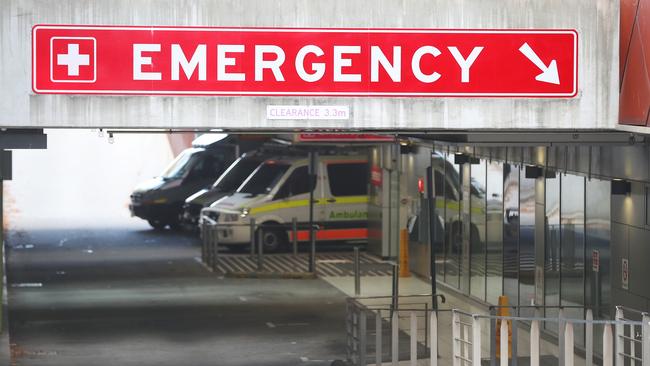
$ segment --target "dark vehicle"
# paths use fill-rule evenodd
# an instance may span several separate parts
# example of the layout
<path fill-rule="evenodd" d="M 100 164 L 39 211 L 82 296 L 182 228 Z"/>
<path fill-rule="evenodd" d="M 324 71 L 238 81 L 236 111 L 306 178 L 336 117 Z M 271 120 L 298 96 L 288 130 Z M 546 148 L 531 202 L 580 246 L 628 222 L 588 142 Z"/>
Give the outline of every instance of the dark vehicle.
<path fill-rule="evenodd" d="M 249 153 L 243 155 L 232 164 L 219 178 L 210 188 L 203 189 L 197 192 L 186 199 L 183 207 L 182 224 L 193 231 L 197 229 L 200 212 L 203 207 L 207 207 L 221 198 L 234 193 L 246 178 L 264 161 L 264 157 L 259 154 Z"/>
<path fill-rule="evenodd" d="M 136 216 L 148 221 L 151 226 L 156 229 L 162 229 L 168 226 L 174 229 L 180 228 L 183 205 L 187 197 L 202 189 L 211 186 L 214 182 L 232 163 L 239 155 L 240 151 L 247 151 L 255 149 L 265 141 L 261 138 L 241 137 L 237 135 L 211 134 L 203 134 L 192 143 L 193 147 L 185 150 L 178 155 L 160 176 L 153 178 L 138 185 L 131 195 L 131 202 L 129 206 L 132 216 Z"/>

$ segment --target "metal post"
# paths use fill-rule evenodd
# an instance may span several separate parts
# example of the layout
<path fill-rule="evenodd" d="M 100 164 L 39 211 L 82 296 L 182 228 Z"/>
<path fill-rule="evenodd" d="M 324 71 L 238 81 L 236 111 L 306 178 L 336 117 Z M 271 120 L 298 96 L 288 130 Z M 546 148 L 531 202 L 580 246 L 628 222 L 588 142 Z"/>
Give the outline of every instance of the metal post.
<path fill-rule="evenodd" d="M 565 329 L 565 348 L 564 346 L 565 354 L 565 360 L 564 358 L 565 363 L 560 365 L 567 366 L 574 366 L 574 337 L 573 324 L 567 321 Z"/>
<path fill-rule="evenodd" d="M 493 317 L 496 316 L 496 308 L 491 306 L 490 311 L 490 315 L 492 316 L 490 319 L 490 366 L 496 366 L 496 360 L 497 360 L 496 356 L 497 352 L 496 351 L 497 347 L 496 342 L 496 337 L 497 331 L 496 326 L 497 320 Z"/>
<path fill-rule="evenodd" d="M 459 315 L 456 311 L 452 311 L 452 366 L 461 366 L 460 358 L 459 358 L 461 351 L 461 347 L 464 347 L 460 343 L 461 335 L 460 328 L 461 328 Z"/>
<path fill-rule="evenodd" d="M 424 334 L 425 340 L 424 345 L 425 347 L 429 347 L 428 329 L 429 325 L 429 314 L 428 303 L 426 303 L 424 304 L 425 310 L 425 330 Z"/>
<path fill-rule="evenodd" d="M 512 320 L 511 325 L 512 331 L 512 357 L 511 366 L 517 366 L 518 364 L 518 321 L 516 320 Z"/>
<path fill-rule="evenodd" d="M 359 337 L 359 365 L 366 366 L 367 341 L 367 316 L 364 310 L 360 310 L 359 329 L 358 333 Z"/>
<path fill-rule="evenodd" d="M 397 263 L 393 263 L 392 274 L 392 302 L 391 307 L 394 312 L 398 310 L 398 306 L 399 290 L 398 285 L 399 287 L 399 264 Z"/>
<path fill-rule="evenodd" d="M 354 246 L 354 286 L 355 296 L 359 296 L 360 294 L 360 262 L 359 247 Z"/>
<path fill-rule="evenodd" d="M 399 321 L 398 312 L 394 311 L 391 318 L 391 342 L 392 348 L 391 352 L 392 362 L 392 366 L 398 366 L 399 362 Z"/>
<path fill-rule="evenodd" d="M 558 345 L 559 351 L 558 353 L 559 365 L 564 365 L 565 359 L 565 354 L 564 350 L 565 344 L 564 340 L 565 332 L 564 310 L 560 307 L 558 315 L 559 319 L 558 324 Z"/>
<path fill-rule="evenodd" d="M 613 366 L 613 338 L 612 329 L 609 324 L 605 324 L 603 331 L 603 366 Z"/>
<path fill-rule="evenodd" d="M 587 309 L 586 314 L 585 337 L 585 361 L 586 365 L 593 366 L 593 313 L 592 309 Z"/>
<path fill-rule="evenodd" d="M 255 244 L 256 232 L 255 234 L 256 228 L 256 221 L 254 218 L 250 218 L 250 255 L 251 261 L 254 257 L 255 253 Z"/>
<path fill-rule="evenodd" d="M 642 332 L 641 336 L 643 341 L 643 361 L 642 366 L 650 366 L 650 314 L 646 313 L 643 313 L 643 318 L 640 320 L 644 323 L 641 327 L 641 332 Z"/>
<path fill-rule="evenodd" d="M 309 165 L 308 170 L 310 182 L 309 201 L 309 229 L 310 243 L 309 266 L 309 273 L 316 273 L 316 265 L 315 256 L 316 252 L 315 243 L 314 218 L 314 191 L 316 184 L 317 179 L 316 166 L 316 155 L 312 150 L 309 154 Z"/>
<path fill-rule="evenodd" d="M 477 316 L 473 316 L 472 331 L 473 361 L 472 366 L 481 366 L 481 329 L 480 318 Z"/>
<path fill-rule="evenodd" d="M 258 237 L 257 264 L 257 270 L 262 272 L 263 268 L 263 229 L 261 225 L 258 230 Z"/>
<path fill-rule="evenodd" d="M 429 220 L 428 224 L 429 228 L 430 269 L 431 283 L 432 306 L 435 311 L 438 308 L 437 303 L 437 281 L 436 277 L 437 273 L 436 260 L 435 253 L 436 255 L 436 243 L 435 239 L 436 235 L 436 227 L 437 217 L 434 192 L 435 188 L 435 182 L 433 178 L 433 170 L 431 165 L 427 169 L 426 183 L 427 183 L 428 216 Z"/>
<path fill-rule="evenodd" d="M 383 330 L 381 314 L 381 310 L 377 310 L 376 316 L 375 335 L 375 352 L 376 366 L 380 366 L 383 364 L 382 353 L 382 332 Z"/>
<path fill-rule="evenodd" d="M 616 362 L 614 363 L 618 366 L 623 366 L 624 364 L 624 328 L 624 324 L 622 323 L 616 323 L 615 328 L 615 350 L 614 348 Z M 621 322 L 624 320 L 624 316 L 622 308 L 618 307 L 616 308 L 615 321 Z"/>
<path fill-rule="evenodd" d="M 437 366 L 438 364 L 437 360 L 438 356 L 438 339 L 437 334 L 438 336 L 437 327 L 438 324 L 437 319 L 437 314 L 436 310 L 431 312 L 430 319 L 430 336 L 431 340 L 430 355 L 430 366 Z"/>
<path fill-rule="evenodd" d="M 540 329 L 540 325 L 538 320 L 534 320 L 531 322 L 530 341 L 530 366 L 540 366 L 540 352 L 539 347 Z M 588 365 L 593 366 L 593 363 Z"/>
<path fill-rule="evenodd" d="M 508 321 L 505 319 L 501 319 L 501 323 L 499 331 L 500 333 L 500 366 L 508 366 L 508 338 L 509 334 L 508 329 Z"/>
<path fill-rule="evenodd" d="M 292 221 L 292 237 L 293 253 L 294 257 L 297 257 L 298 251 L 298 240 L 297 235 L 298 237 L 297 228 L 297 218 L 293 216 Z"/>
<path fill-rule="evenodd" d="M 417 339 L 418 335 L 417 322 L 417 316 L 415 311 L 411 311 L 410 314 L 410 366 L 417 366 Z"/>

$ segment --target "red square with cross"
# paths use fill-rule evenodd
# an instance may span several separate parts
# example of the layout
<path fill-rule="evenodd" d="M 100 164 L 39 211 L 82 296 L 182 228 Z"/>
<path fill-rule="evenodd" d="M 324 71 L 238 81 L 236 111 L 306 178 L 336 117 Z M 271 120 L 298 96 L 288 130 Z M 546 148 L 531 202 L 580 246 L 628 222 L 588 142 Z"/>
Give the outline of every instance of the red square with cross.
<path fill-rule="evenodd" d="M 69 82 L 92 83 L 96 82 L 96 39 L 92 37 L 52 37 L 50 40 L 50 78 L 52 82 Z"/>

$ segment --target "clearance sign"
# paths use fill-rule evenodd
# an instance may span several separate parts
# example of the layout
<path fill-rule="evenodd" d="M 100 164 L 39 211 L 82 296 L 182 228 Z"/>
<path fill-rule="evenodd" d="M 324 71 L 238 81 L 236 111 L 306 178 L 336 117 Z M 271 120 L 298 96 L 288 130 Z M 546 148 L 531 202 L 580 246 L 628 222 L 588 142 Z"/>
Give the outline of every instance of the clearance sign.
<path fill-rule="evenodd" d="M 361 96 L 384 97 L 486 97 L 573 98 L 578 92 L 578 33 L 573 30 L 482 30 L 239 28 L 95 26 L 36 25 L 32 32 L 33 92 L 38 93 L 91 94 L 275 96 Z"/>

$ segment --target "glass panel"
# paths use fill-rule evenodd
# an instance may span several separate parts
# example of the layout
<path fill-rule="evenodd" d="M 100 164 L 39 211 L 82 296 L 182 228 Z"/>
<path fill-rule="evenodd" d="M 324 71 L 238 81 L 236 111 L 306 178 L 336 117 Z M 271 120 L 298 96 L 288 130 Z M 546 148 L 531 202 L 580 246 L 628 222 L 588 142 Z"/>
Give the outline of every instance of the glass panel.
<path fill-rule="evenodd" d="M 365 163 L 333 163 L 327 165 L 328 177 L 330 187 L 330 191 L 333 196 L 359 196 L 368 194 L 368 181 L 369 177 L 368 164 L 364 162 Z"/>
<path fill-rule="evenodd" d="M 586 292 L 587 304 L 594 308 L 594 317 L 600 319 L 611 319 L 609 311 L 611 303 L 610 284 L 611 266 L 610 262 L 611 254 L 610 250 L 611 200 L 611 185 L 609 181 L 591 179 L 586 182 L 586 235 L 587 249 L 586 254 L 588 262 L 587 267 L 587 275 Z M 594 350 L 602 350 L 602 337 L 595 337 Z M 602 334 L 602 327 L 595 326 L 596 334 Z M 598 261 L 598 266 L 594 268 L 594 259 Z"/>
<path fill-rule="evenodd" d="M 535 247 L 534 243 L 535 239 L 535 217 L 536 203 L 535 199 L 536 189 L 536 179 L 525 178 L 524 167 L 520 170 L 520 232 L 519 259 L 519 301 L 521 306 L 530 305 L 535 299 Z"/>
<path fill-rule="evenodd" d="M 465 294 L 470 294 L 470 240 L 471 224 L 470 211 L 471 171 L 470 164 L 464 164 L 458 167 L 461 174 L 460 179 L 462 184 L 460 198 L 460 208 L 461 214 L 460 218 L 461 230 L 460 262 L 460 290 Z"/>
<path fill-rule="evenodd" d="M 471 165 L 470 198 L 470 253 L 471 257 L 470 270 L 471 279 L 470 288 L 470 294 L 482 300 L 485 300 L 486 260 L 486 189 L 486 161 L 481 159 L 479 164 Z"/>
<path fill-rule="evenodd" d="M 545 217 L 546 225 L 544 264 L 545 305 L 550 306 L 559 306 L 560 286 L 560 265 L 561 261 L 560 252 L 561 245 L 560 240 L 560 186 L 561 178 L 559 173 L 556 178 L 550 178 L 546 179 Z M 545 314 L 550 317 L 558 317 L 558 309 L 549 309 Z M 556 335 L 558 327 L 550 323 L 545 323 L 546 327 Z"/>
<path fill-rule="evenodd" d="M 584 302 L 584 260 L 585 248 L 584 244 L 585 196 L 585 177 L 570 175 L 562 176 L 561 214 L 561 305 L 568 306 L 582 306 Z M 583 310 L 567 309 L 567 317 L 583 317 Z M 581 340 L 582 327 L 576 327 L 576 339 Z"/>
<path fill-rule="evenodd" d="M 503 238 L 503 275 L 504 279 L 503 284 L 504 295 L 508 296 L 510 305 L 518 305 L 518 297 L 519 299 L 518 287 L 519 233 L 519 169 L 517 165 L 508 164 L 504 164 L 504 210 L 503 221 L 504 225 Z"/>
<path fill-rule="evenodd" d="M 454 158 L 453 154 L 446 155 L 445 170 L 445 229 L 446 271 L 445 282 L 457 288 L 459 287 L 459 261 L 460 249 L 462 245 L 462 237 L 460 221 L 460 203 L 458 199 L 460 192 L 459 166 L 454 164 Z"/>
<path fill-rule="evenodd" d="M 487 302 L 494 304 L 498 304 L 498 297 L 502 295 L 503 273 L 503 163 L 493 162 L 487 165 L 487 191 L 486 195 L 487 199 L 487 283 Z"/>
<path fill-rule="evenodd" d="M 435 225 L 435 233 L 436 237 L 434 243 L 436 250 L 436 254 L 435 258 L 436 264 L 436 270 L 437 280 L 440 280 L 444 281 L 445 271 L 445 256 L 444 227 L 439 223 L 444 222 L 445 214 L 445 186 L 444 163 L 444 159 L 442 153 L 435 153 L 432 157 L 432 173 L 434 177 L 435 191 L 435 215 L 431 221 L 431 225 Z"/>

